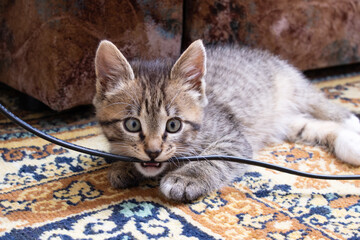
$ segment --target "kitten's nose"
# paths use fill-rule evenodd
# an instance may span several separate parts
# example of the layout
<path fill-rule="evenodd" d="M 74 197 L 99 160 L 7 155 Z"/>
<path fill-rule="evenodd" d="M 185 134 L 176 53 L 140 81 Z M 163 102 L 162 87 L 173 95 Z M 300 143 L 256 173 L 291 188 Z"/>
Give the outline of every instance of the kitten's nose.
<path fill-rule="evenodd" d="M 151 160 L 155 160 L 160 154 L 162 151 L 163 150 L 154 150 L 156 151 L 149 150 L 145 150 L 146 154 L 150 157 Z"/>

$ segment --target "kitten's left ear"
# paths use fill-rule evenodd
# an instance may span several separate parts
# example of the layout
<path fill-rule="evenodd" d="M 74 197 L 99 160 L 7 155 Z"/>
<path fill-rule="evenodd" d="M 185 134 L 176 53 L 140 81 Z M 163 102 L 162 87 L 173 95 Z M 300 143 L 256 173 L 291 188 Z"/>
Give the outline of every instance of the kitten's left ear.
<path fill-rule="evenodd" d="M 171 71 L 171 79 L 180 79 L 184 81 L 184 84 L 189 84 L 191 90 L 194 90 L 200 94 L 200 99 L 204 107 L 207 103 L 207 99 L 205 93 L 205 83 L 204 76 L 206 72 L 206 53 L 205 48 L 201 40 L 197 40 L 192 43 L 184 52 L 176 62 L 173 67 Z"/>
<path fill-rule="evenodd" d="M 100 43 L 96 53 L 95 62 L 95 69 L 97 80 L 97 92 L 100 93 L 110 89 L 117 85 L 125 81 L 134 79 L 134 74 L 132 69 L 130 65 L 126 59 L 123 55 L 114 44 L 106 40 L 100 41 Z"/>

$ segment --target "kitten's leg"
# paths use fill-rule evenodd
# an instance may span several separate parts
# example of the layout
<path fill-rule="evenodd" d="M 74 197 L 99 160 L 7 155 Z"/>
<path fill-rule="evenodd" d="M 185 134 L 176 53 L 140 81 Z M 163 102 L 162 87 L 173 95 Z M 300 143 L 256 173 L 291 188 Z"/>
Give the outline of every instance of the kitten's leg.
<path fill-rule="evenodd" d="M 300 116 L 298 118 L 294 118 L 290 124 L 290 130 L 288 136 L 288 140 L 295 142 L 299 141 L 311 145 L 319 144 L 325 146 L 341 160 L 354 165 L 360 165 L 360 132 L 359 134 L 360 125 L 359 121 L 353 114 L 352 116 L 341 123 L 333 121 L 328 121 L 311 118 L 307 118 Z"/>
<path fill-rule="evenodd" d="M 330 151 L 334 152 L 337 157 L 345 162 L 355 165 L 360 165 L 360 123 L 358 118 L 347 109 L 331 102 L 316 90 L 307 89 L 308 96 L 304 98 L 302 102 L 306 104 L 305 112 L 308 112 L 315 119 L 309 121 L 304 129 L 303 137 L 307 140 L 314 138 L 321 142 L 319 143 L 325 142 Z M 300 126 L 304 120 L 300 120 Z"/>
<path fill-rule="evenodd" d="M 305 112 L 309 114 L 314 118 L 319 120 L 332 121 L 342 124 L 345 127 L 350 130 L 360 133 L 360 123 L 358 118 L 347 109 L 339 105 L 335 104 L 331 102 L 326 98 L 325 98 L 323 94 L 316 89 L 309 86 L 305 92 L 306 95 L 299 99 L 296 101 L 302 103 L 300 108 L 302 112 Z"/>
<path fill-rule="evenodd" d="M 112 164 L 108 170 L 108 178 L 110 183 L 112 187 L 117 188 L 126 188 L 136 186 L 142 178 L 141 174 L 136 170 L 134 164 L 130 163 L 122 162 L 116 162 Z"/>
<path fill-rule="evenodd" d="M 225 185 L 230 183 L 234 178 L 242 176 L 246 170 L 246 165 L 231 162 L 221 161 L 200 161 L 198 162 L 190 162 L 166 175 L 161 179 L 160 188 L 161 191 L 166 197 L 176 201 L 187 202 L 192 201 L 202 196 L 210 193 L 219 189 Z M 244 138 L 241 138 L 236 140 L 232 139 L 223 139 L 214 143 L 214 144 L 201 153 L 201 155 L 228 155 L 250 157 L 252 156 L 251 148 Z"/>

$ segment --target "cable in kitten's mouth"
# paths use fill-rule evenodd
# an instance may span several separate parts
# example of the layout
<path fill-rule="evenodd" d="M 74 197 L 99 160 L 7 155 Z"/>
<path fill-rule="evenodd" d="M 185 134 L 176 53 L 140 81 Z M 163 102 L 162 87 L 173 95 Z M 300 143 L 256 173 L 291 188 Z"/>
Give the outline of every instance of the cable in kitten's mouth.
<path fill-rule="evenodd" d="M 272 164 L 260 161 L 239 157 L 229 156 L 213 155 L 208 156 L 198 156 L 182 157 L 172 158 L 167 161 L 204 161 L 215 160 L 235 162 L 245 164 L 267 168 L 295 175 L 300 176 L 319 179 L 338 180 L 360 180 L 360 175 L 321 175 L 312 173 L 308 173 Z M 119 161 L 130 162 L 141 162 L 140 159 L 108 153 L 84 147 L 64 141 L 43 132 L 38 129 L 33 127 L 27 123 L 20 119 L 7 109 L 0 103 L 0 112 L 23 128 L 40 137 L 48 141 L 66 148 L 77 151 L 83 153 L 105 158 L 109 162 Z M 155 167 L 161 167 L 161 163 L 153 162 L 141 164 L 141 166 L 151 166 L 148 164 L 153 164 L 155 163 Z"/>

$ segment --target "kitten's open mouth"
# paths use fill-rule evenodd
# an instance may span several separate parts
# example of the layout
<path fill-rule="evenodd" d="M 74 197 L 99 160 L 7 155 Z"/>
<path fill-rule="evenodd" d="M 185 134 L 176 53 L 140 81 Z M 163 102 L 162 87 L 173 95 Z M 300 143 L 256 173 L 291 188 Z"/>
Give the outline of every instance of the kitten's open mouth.
<path fill-rule="evenodd" d="M 161 167 L 161 163 L 152 162 L 148 162 L 146 163 L 141 163 L 141 166 L 145 168 L 150 168 L 148 167 L 153 168 L 159 168 Z"/>
<path fill-rule="evenodd" d="M 166 169 L 167 163 L 163 163 L 151 161 L 152 162 L 146 162 L 136 163 L 135 166 L 137 170 L 145 176 L 148 177 L 154 177 L 158 175 L 164 171 Z"/>

